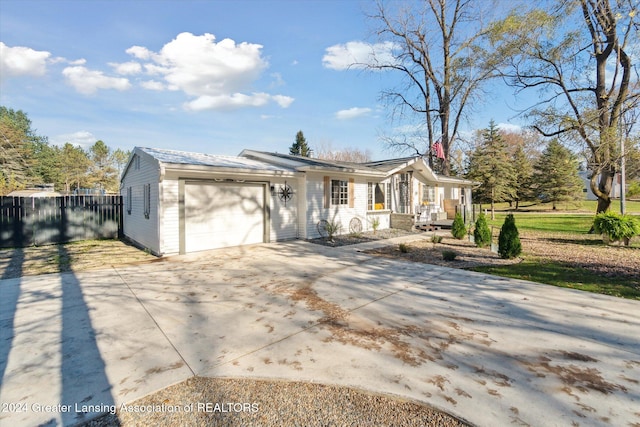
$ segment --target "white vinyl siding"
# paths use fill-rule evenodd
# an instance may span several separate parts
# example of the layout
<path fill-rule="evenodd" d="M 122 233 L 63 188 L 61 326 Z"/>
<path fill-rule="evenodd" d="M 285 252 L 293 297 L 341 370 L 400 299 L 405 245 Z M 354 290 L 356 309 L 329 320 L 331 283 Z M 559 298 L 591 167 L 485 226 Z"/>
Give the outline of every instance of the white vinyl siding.
<path fill-rule="evenodd" d="M 158 213 L 159 187 L 159 165 L 157 161 L 145 153 L 136 152 L 122 182 L 122 191 L 130 203 L 127 207 L 127 214 L 123 216 L 123 233 L 136 244 L 156 254 L 160 254 L 164 251 L 160 246 L 159 231 L 158 226 L 159 222 Z M 145 208 L 148 208 L 148 218 L 145 218 Z"/>
<path fill-rule="evenodd" d="M 162 250 L 165 254 L 179 253 L 180 238 L 179 219 L 179 180 L 168 179 L 161 182 L 162 198 L 163 202 L 161 208 L 161 227 L 160 238 Z"/>
<path fill-rule="evenodd" d="M 342 225 L 341 234 L 349 234 L 349 222 L 355 217 L 359 218 L 362 224 L 363 230 L 370 230 L 371 228 L 367 220 L 367 180 L 363 177 L 356 177 L 345 175 L 330 175 L 327 180 L 327 174 L 317 173 L 308 173 L 306 184 L 306 238 L 316 238 L 320 236 L 317 230 L 317 223 L 322 219 L 339 222 Z M 337 205 L 332 203 L 329 207 L 325 207 L 325 197 L 327 190 L 324 188 L 328 180 L 330 186 L 333 180 L 343 181 L 347 182 L 348 193 L 347 198 L 347 204 L 341 204 Z M 349 207 L 352 203 L 354 207 Z"/>
<path fill-rule="evenodd" d="M 298 237 L 298 216 L 297 214 L 300 197 L 304 197 L 304 194 L 300 194 L 298 183 L 296 179 L 290 179 L 286 180 L 271 180 L 269 189 L 273 188 L 273 192 L 270 191 L 271 202 L 270 205 L 271 221 L 270 226 L 270 240 L 275 241 L 290 240 Z M 285 187 L 285 181 L 292 191 L 291 198 L 287 201 L 281 200 L 280 191 Z"/>

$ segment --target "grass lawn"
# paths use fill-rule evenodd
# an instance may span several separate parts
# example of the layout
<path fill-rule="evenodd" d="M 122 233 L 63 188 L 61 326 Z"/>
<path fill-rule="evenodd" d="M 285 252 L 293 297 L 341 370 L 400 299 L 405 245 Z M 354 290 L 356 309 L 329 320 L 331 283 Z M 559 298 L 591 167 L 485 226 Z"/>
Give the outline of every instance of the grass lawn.
<path fill-rule="evenodd" d="M 605 277 L 595 274 L 591 271 L 579 268 L 570 264 L 528 255 L 518 264 L 502 266 L 492 266 L 471 268 L 474 271 L 547 284 L 560 287 L 570 288 L 624 298 L 640 300 L 640 279 L 634 281 L 626 277 Z"/>
<path fill-rule="evenodd" d="M 623 275 L 616 273 L 597 274 L 581 266 L 591 264 L 600 265 L 606 272 L 606 265 L 612 258 L 623 257 L 631 269 L 640 267 L 640 237 L 634 237 L 629 248 L 606 246 L 599 240 L 599 236 L 587 235 L 594 218 L 593 213 L 546 211 L 537 212 L 513 212 L 521 237 L 531 234 L 542 236 L 548 243 L 534 246 L 532 241 L 523 240 L 523 262 L 513 265 L 478 267 L 472 270 L 507 277 L 514 278 L 609 295 L 640 300 L 640 275 Z M 507 212 L 496 212 L 496 219 L 487 221 L 492 228 L 495 243 Z M 545 245 L 551 245 L 550 241 L 560 245 L 561 250 L 555 252 L 552 257 L 545 253 Z M 577 252 L 584 252 L 585 263 L 568 261 Z M 627 204 L 628 212 L 640 213 L 640 202 L 633 202 L 631 210 Z"/>
<path fill-rule="evenodd" d="M 541 231 L 545 232 L 587 234 L 593 222 L 594 216 L 587 214 L 558 214 L 548 213 L 528 214 L 515 212 L 514 216 L 516 220 L 516 225 L 519 230 Z M 488 220 L 489 226 L 494 226 L 494 232 L 497 233 L 502 225 L 507 214 L 503 213 L 496 213 L 495 220 Z"/>
<path fill-rule="evenodd" d="M 520 204 L 518 211 L 513 212 L 562 212 L 567 213 L 571 212 L 576 213 L 594 214 L 596 210 L 597 202 L 588 200 L 576 202 L 558 203 L 554 211 L 552 203 L 538 203 L 524 202 Z M 636 214 L 640 215 L 640 200 L 626 200 L 625 207 L 627 213 Z M 514 208 L 508 205 L 510 204 L 506 203 L 496 203 L 495 208 L 496 212 L 503 211 L 510 211 Z M 614 200 L 611 204 L 610 210 L 620 213 L 620 200 Z M 490 211 L 490 204 L 482 204 L 482 210 L 486 209 Z"/>

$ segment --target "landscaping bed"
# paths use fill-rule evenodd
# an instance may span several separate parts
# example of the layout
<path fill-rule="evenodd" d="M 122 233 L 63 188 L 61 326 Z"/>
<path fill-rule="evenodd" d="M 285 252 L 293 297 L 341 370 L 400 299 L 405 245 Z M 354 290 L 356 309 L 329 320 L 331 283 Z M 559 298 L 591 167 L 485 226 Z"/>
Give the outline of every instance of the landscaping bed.
<path fill-rule="evenodd" d="M 458 240 L 445 235 L 441 243 L 434 244 L 429 241 L 418 241 L 406 245 L 406 253 L 401 251 L 399 245 L 396 245 L 365 251 L 370 254 L 405 259 L 411 261 L 472 270 L 503 276 L 517 278 L 604 294 L 640 300 L 640 250 L 637 246 L 639 237 L 635 238 L 631 247 L 604 244 L 600 236 L 586 234 L 521 231 L 520 235 L 523 251 L 521 257 L 511 260 L 503 260 L 495 253 L 487 249 L 478 248 L 466 239 Z M 454 261 L 444 261 L 442 251 L 452 251 L 456 253 Z"/>

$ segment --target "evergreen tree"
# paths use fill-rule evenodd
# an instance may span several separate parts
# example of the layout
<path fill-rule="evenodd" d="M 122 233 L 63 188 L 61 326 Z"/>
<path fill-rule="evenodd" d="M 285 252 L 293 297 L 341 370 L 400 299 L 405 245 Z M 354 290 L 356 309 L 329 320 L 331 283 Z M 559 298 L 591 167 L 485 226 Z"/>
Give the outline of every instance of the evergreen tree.
<path fill-rule="evenodd" d="M 74 146 L 70 143 L 67 142 L 60 151 L 61 157 L 61 174 L 64 181 L 64 191 L 68 193 L 75 189 L 86 187 L 88 186 L 88 172 L 91 161 L 84 150 L 79 146 Z"/>
<path fill-rule="evenodd" d="M 516 194 L 516 174 L 505 143 L 493 119 L 483 133 L 483 141 L 471 155 L 467 177 L 482 184 L 475 190 L 474 199 L 483 202 L 491 202 L 491 218 L 495 220 L 494 209 L 495 202 L 499 202 L 513 200 Z"/>
<path fill-rule="evenodd" d="M 575 201 L 583 198 L 583 184 L 578 174 L 579 166 L 577 159 L 570 150 L 561 145 L 556 139 L 550 141 L 547 147 L 538 161 L 535 168 L 534 179 L 536 183 L 536 192 L 538 197 L 542 200 L 553 203 L 553 209 L 556 209 L 557 202 Z"/>
<path fill-rule="evenodd" d="M 0 174 L 3 178 L 4 186 L 3 192 L 5 193 L 28 186 L 41 181 L 34 168 L 34 149 L 37 144 L 46 143 L 46 139 L 37 135 L 31 127 L 31 122 L 27 115 L 20 110 L 16 111 L 0 105 Z"/>
<path fill-rule="evenodd" d="M 513 214 L 508 214 L 501 228 L 498 240 L 498 252 L 501 258 L 508 259 L 514 258 L 520 255 L 522 251 L 521 243 L 519 237 L 519 233 L 515 223 L 515 218 Z"/>
<path fill-rule="evenodd" d="M 474 239 L 476 246 L 481 247 L 485 247 L 491 245 L 491 231 L 488 225 L 486 220 L 486 216 L 481 212 L 478 217 L 475 223 L 474 234 Z"/>
<path fill-rule="evenodd" d="M 290 154 L 295 155 L 306 157 L 310 157 L 312 150 L 308 145 L 302 131 L 301 130 L 296 133 L 296 140 L 290 148 Z"/>
<path fill-rule="evenodd" d="M 513 162 L 515 177 L 514 185 L 515 189 L 515 209 L 518 210 L 520 201 L 530 201 L 535 199 L 535 192 L 532 190 L 533 182 L 532 182 L 534 171 L 532 162 L 528 158 L 522 145 L 518 145 L 515 150 L 513 157 Z"/>
<path fill-rule="evenodd" d="M 112 192 L 117 192 L 118 188 L 118 176 L 116 168 L 113 165 L 113 160 L 110 149 L 103 141 L 99 140 L 94 143 L 89 149 L 90 159 L 93 162 L 89 169 L 91 187 L 102 189 Z"/>
<path fill-rule="evenodd" d="M 462 217 L 460 213 L 456 213 L 454 219 L 451 232 L 453 236 L 457 239 L 462 239 L 466 236 L 467 230 Z"/>

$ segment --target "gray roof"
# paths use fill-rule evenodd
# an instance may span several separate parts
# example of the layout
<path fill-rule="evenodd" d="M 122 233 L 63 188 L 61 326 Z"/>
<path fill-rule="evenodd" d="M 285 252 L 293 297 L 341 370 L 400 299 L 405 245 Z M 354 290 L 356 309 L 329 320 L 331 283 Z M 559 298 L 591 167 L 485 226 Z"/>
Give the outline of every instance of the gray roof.
<path fill-rule="evenodd" d="M 138 149 L 148 154 L 160 162 L 169 164 L 192 165 L 206 166 L 224 168 L 232 168 L 253 170 L 274 171 L 284 171 L 293 172 L 293 169 L 265 162 L 244 157 L 217 155 L 206 154 L 164 149 L 138 147 Z"/>
<path fill-rule="evenodd" d="M 362 165 L 381 171 L 387 172 L 397 168 L 406 164 L 421 156 L 412 156 L 410 157 L 399 158 L 383 160 L 367 162 L 362 164 Z"/>
<path fill-rule="evenodd" d="M 299 170 L 322 169 L 335 169 L 350 173 L 357 173 L 376 174 L 380 172 L 367 166 L 366 164 L 359 163 L 328 160 L 307 157 L 296 155 L 285 154 L 252 150 L 244 150 L 241 155 L 243 155 L 254 158 L 257 157 L 268 157 L 281 159 L 289 163 L 287 164 L 297 163 L 296 169 Z"/>

